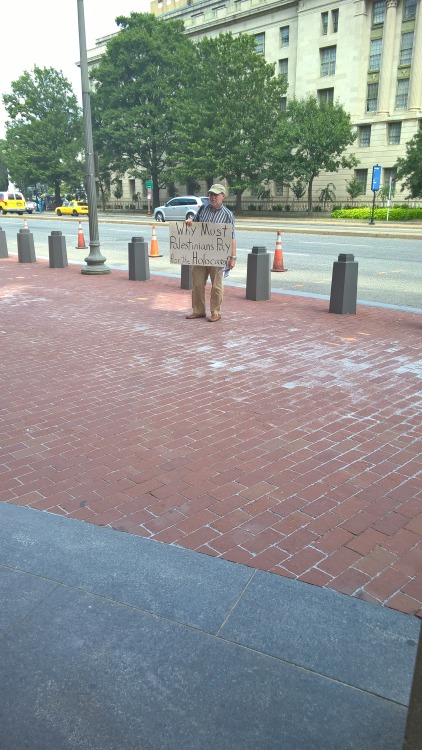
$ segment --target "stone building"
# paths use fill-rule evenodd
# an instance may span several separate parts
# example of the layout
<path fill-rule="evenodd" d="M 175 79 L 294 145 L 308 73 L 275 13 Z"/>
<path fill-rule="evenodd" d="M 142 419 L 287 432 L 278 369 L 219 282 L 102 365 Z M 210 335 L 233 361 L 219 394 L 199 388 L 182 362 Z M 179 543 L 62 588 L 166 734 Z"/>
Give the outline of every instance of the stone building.
<path fill-rule="evenodd" d="M 422 31 L 421 0 L 301 0 L 151 0 L 151 12 L 164 19 L 182 19 L 188 36 L 193 40 L 229 31 L 234 34 L 249 33 L 255 37 L 257 51 L 265 56 L 266 61 L 274 64 L 276 72 L 285 74 L 288 81 L 287 97 L 303 97 L 308 93 L 316 93 L 319 98 L 340 102 L 350 114 L 358 136 L 350 150 L 360 160 L 356 169 L 322 174 L 314 181 L 314 202 L 320 192 L 329 182 L 334 184 L 337 203 L 347 200 L 346 182 L 355 176 L 364 185 L 366 202 L 372 197 L 371 186 L 372 166 L 378 164 L 382 166 L 382 183 L 388 187 L 396 159 L 405 154 L 405 145 L 416 133 L 422 121 Z M 97 46 L 88 52 L 88 59 L 93 65 L 104 50 L 107 38 L 97 40 Z M 288 196 L 281 185 L 272 184 L 273 196 L 284 201 Z M 136 186 L 122 185 L 126 197 L 135 191 Z M 401 202 L 406 194 L 397 190 L 397 197 Z"/>

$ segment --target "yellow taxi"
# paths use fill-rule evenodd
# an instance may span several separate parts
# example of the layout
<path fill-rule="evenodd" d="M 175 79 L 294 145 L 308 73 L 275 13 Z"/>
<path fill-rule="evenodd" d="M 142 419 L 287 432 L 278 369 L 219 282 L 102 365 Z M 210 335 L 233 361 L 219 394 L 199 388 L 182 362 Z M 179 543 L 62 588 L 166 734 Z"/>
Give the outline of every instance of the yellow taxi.
<path fill-rule="evenodd" d="M 22 194 L 18 192 L 13 192 L 5 191 L 0 193 L 0 214 L 17 213 L 22 215 L 26 209 L 26 203 L 24 198 Z"/>
<path fill-rule="evenodd" d="M 88 202 L 73 200 L 68 202 L 68 203 L 56 208 L 55 212 L 58 216 L 65 215 L 79 216 L 80 215 L 88 215 Z"/>

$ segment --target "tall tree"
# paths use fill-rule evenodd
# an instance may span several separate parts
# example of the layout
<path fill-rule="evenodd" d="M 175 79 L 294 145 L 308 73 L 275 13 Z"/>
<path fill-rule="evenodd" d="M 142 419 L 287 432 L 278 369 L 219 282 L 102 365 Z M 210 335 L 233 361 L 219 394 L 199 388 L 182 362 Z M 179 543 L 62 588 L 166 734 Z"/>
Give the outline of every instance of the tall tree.
<path fill-rule="evenodd" d="M 26 71 L 12 85 L 12 93 L 3 95 L 3 100 L 8 118 L 3 152 L 10 178 L 23 189 L 39 182 L 54 186 L 56 200 L 60 200 L 60 186 L 62 182 L 80 184 L 84 169 L 82 157 L 83 143 L 83 125 L 81 112 L 70 84 L 62 73 L 52 68 L 42 68 L 35 66 L 32 71 Z"/>
<path fill-rule="evenodd" d="M 5 158 L 4 157 L 5 142 L 0 139 L 0 190 L 7 190 L 8 186 L 8 175 Z"/>
<path fill-rule="evenodd" d="M 401 190 L 408 189 L 412 198 L 417 198 L 422 197 L 422 130 L 419 130 L 416 134 L 406 145 L 406 152 L 405 157 L 398 159 L 395 167 L 397 180 L 403 180 Z"/>
<path fill-rule="evenodd" d="M 115 20 L 121 31 L 108 42 L 105 54 L 101 58 L 98 66 L 93 69 L 92 78 L 95 83 L 92 98 L 94 143 L 100 154 L 100 163 L 116 173 L 123 174 L 128 171 L 131 176 L 152 179 L 154 205 L 159 204 L 159 187 L 169 179 L 169 157 L 175 136 L 174 129 L 174 113 L 179 99 L 187 95 L 193 76 L 193 44 L 183 33 L 183 23 L 179 21 L 164 21 L 151 14 L 130 13 L 130 17 L 119 17 Z"/>
<path fill-rule="evenodd" d="M 321 102 L 313 94 L 301 99 L 292 99 L 287 104 L 286 110 L 280 118 L 269 149 L 269 158 L 272 176 L 288 183 L 297 180 L 307 183 L 308 201 L 308 212 L 312 212 L 312 193 L 313 181 L 321 171 L 337 172 L 339 168 L 353 168 L 358 162 L 354 155 L 344 153 L 348 146 L 352 145 L 356 137 L 353 130 L 350 116 L 339 103 Z"/>
<path fill-rule="evenodd" d="M 245 189 L 258 186 L 265 176 L 267 146 L 280 113 L 281 97 L 286 93 L 287 85 L 285 76 L 274 76 L 274 65 L 265 62 L 263 56 L 257 53 L 254 37 L 245 33 L 234 38 L 229 32 L 213 38 L 203 37 L 196 46 L 195 81 L 188 97 L 180 105 L 174 156 L 179 166 L 178 177 L 210 180 L 225 178 L 236 196 L 236 210 L 241 211 L 241 195 Z"/>

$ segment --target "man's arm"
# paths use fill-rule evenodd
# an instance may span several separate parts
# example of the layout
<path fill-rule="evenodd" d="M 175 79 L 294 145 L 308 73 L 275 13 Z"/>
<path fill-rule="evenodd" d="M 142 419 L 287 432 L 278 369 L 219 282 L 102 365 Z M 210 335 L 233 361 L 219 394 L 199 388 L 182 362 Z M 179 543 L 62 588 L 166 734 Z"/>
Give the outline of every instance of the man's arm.
<path fill-rule="evenodd" d="M 231 256 L 229 257 L 228 264 L 229 269 L 233 269 L 235 265 L 236 259 L 236 240 L 233 236 L 231 244 Z"/>

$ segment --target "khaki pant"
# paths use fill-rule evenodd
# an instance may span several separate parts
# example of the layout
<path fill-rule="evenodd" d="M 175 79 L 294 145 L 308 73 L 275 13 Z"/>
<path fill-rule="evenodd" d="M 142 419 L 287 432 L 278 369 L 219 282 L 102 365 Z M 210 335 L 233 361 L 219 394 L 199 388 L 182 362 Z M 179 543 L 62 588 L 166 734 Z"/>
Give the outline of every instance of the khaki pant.
<path fill-rule="evenodd" d="M 192 309 L 194 314 L 202 315 L 206 313 L 205 298 L 205 287 L 209 276 L 212 284 L 210 298 L 210 310 L 211 314 L 215 313 L 220 315 L 220 310 L 223 298 L 223 272 L 221 267 L 212 267 L 194 266 L 192 270 Z"/>

